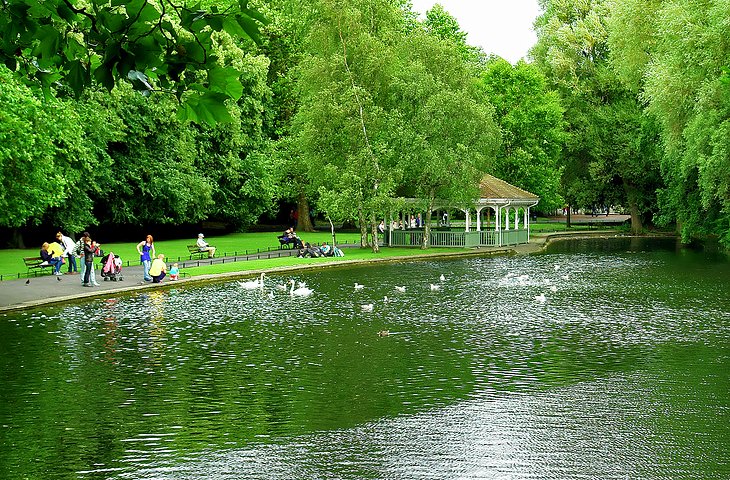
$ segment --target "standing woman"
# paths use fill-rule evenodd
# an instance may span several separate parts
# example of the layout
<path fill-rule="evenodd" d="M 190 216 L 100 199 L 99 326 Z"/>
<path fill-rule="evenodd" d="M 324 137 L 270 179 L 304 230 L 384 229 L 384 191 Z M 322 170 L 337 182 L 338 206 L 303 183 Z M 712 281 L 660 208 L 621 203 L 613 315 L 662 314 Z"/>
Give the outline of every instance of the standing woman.
<path fill-rule="evenodd" d="M 147 235 L 146 240 L 141 242 L 137 245 L 137 249 L 140 256 L 141 263 L 143 264 L 144 270 L 143 277 L 144 281 L 152 281 L 152 278 L 149 273 L 151 265 L 152 259 L 155 255 L 155 250 L 152 235 Z"/>
<path fill-rule="evenodd" d="M 83 281 L 82 285 L 85 287 L 92 287 L 91 278 L 91 274 L 93 270 L 93 264 L 95 253 L 96 248 L 92 244 L 91 238 L 87 236 L 83 237 L 84 245 L 83 244 L 84 260 L 84 266 L 85 264 Z"/>

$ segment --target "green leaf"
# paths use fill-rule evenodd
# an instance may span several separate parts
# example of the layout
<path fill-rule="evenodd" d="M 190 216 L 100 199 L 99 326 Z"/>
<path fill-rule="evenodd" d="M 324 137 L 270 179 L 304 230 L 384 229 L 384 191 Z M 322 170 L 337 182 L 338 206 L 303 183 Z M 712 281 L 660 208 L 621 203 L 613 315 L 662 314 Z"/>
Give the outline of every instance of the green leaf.
<path fill-rule="evenodd" d="M 217 67 L 209 70 L 208 75 L 209 87 L 211 91 L 222 93 L 234 99 L 238 100 L 241 96 L 243 92 L 243 87 L 239 79 L 240 73 L 235 69 L 231 67 Z"/>
<path fill-rule="evenodd" d="M 193 115 L 186 109 L 185 114 L 191 119 L 200 123 L 203 122 L 213 126 L 217 123 L 226 123 L 233 120 L 225 104 L 226 96 L 219 93 L 206 93 L 201 95 L 190 95 L 186 98 L 184 103 L 192 110 Z"/>
<path fill-rule="evenodd" d="M 36 38 L 40 41 L 35 54 L 40 54 L 41 58 L 47 60 L 51 59 L 55 55 L 59 48 L 61 38 L 58 31 L 51 25 L 45 25 L 40 27 L 36 33 Z"/>
<path fill-rule="evenodd" d="M 236 20 L 249 37 L 258 45 L 261 45 L 260 32 L 258 26 L 250 17 L 243 15 L 236 15 Z"/>
<path fill-rule="evenodd" d="M 69 63 L 69 68 L 65 78 L 71 88 L 77 97 L 79 97 L 81 93 L 90 83 L 90 77 L 89 73 L 80 61 L 76 60 Z"/>
<path fill-rule="evenodd" d="M 113 67 L 106 64 L 102 64 L 94 70 L 94 76 L 97 81 L 105 88 L 109 91 L 111 91 L 115 84 L 113 73 L 112 71 Z"/>

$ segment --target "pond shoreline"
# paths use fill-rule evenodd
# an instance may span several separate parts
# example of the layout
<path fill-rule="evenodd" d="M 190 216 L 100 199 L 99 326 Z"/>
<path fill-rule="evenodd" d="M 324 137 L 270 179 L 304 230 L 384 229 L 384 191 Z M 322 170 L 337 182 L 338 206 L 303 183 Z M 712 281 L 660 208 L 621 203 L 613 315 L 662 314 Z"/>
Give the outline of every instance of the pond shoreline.
<path fill-rule="evenodd" d="M 66 275 L 62 277 L 48 276 L 2 282 L 0 286 L 0 313 L 7 313 L 41 307 L 81 302 L 91 299 L 163 289 L 171 289 L 183 286 L 196 285 L 241 279 L 265 273 L 280 273 L 301 272 L 356 265 L 407 262 L 438 259 L 508 255 L 528 255 L 542 253 L 550 243 L 557 241 L 584 238 L 595 238 L 628 237 L 633 235 L 619 233 L 613 230 L 585 232 L 559 232 L 533 235 L 527 244 L 503 247 L 481 248 L 442 253 L 419 253 L 407 256 L 378 258 L 363 260 L 346 260 L 318 264 L 296 265 L 203 275 L 155 284 L 141 282 L 141 267 L 129 267 L 123 272 L 130 281 L 118 282 L 107 281 L 92 289 L 85 289 L 80 286 L 79 277 Z M 654 234 L 648 237 L 666 236 Z"/>

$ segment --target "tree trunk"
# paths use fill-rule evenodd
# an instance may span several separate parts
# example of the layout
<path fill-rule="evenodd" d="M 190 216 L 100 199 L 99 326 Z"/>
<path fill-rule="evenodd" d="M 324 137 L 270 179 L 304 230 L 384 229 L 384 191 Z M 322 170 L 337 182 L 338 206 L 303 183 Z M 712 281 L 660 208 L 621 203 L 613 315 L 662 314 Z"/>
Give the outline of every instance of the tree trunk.
<path fill-rule="evenodd" d="M 327 220 L 329 221 L 331 228 L 332 241 L 332 245 L 333 249 L 337 244 L 336 243 L 336 236 L 334 226 L 332 221 L 330 217 L 328 216 L 327 215 Z"/>
<path fill-rule="evenodd" d="M 639 209 L 636 189 L 631 185 L 625 182 L 624 183 L 624 187 L 627 195 L 627 199 L 631 218 L 631 232 L 634 234 L 640 234 L 643 230 L 643 226 Z"/>
<path fill-rule="evenodd" d="M 303 190 L 298 193 L 298 223 L 297 230 L 307 232 L 315 232 L 311 221 L 308 200 Z"/>
<path fill-rule="evenodd" d="M 361 248 L 369 246 L 367 235 L 367 226 L 362 207 L 361 205 L 358 209 L 358 219 L 360 231 L 361 239 Z"/>
<path fill-rule="evenodd" d="M 566 224 L 566 228 L 571 228 L 571 211 L 572 207 L 571 204 L 568 204 L 567 207 Z"/>
<path fill-rule="evenodd" d="M 371 227 L 372 241 L 372 249 L 373 253 L 379 253 L 379 243 L 378 228 L 378 224 L 376 218 L 375 211 L 371 215 L 370 223 Z"/>
<path fill-rule="evenodd" d="M 434 204 L 435 192 L 431 191 L 429 194 L 429 198 L 428 207 L 425 215 L 424 226 L 424 234 L 421 249 L 428 249 L 430 246 L 430 234 L 432 214 L 433 204 Z"/>
<path fill-rule="evenodd" d="M 22 234 L 19 228 L 12 228 L 9 235 L 7 247 L 11 248 L 22 249 L 26 248 L 24 243 Z"/>

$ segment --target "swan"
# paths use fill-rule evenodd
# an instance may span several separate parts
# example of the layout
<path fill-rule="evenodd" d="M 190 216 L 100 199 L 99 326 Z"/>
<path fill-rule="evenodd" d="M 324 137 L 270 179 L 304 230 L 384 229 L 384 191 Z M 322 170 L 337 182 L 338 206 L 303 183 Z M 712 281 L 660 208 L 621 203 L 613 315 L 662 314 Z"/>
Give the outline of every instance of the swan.
<path fill-rule="evenodd" d="M 436 291 L 440 290 L 440 286 L 435 284 L 430 284 L 430 287 L 431 291 Z"/>
<path fill-rule="evenodd" d="M 563 275 L 562 278 L 564 280 L 569 280 L 569 275 L 567 274 L 565 275 Z"/>
<path fill-rule="evenodd" d="M 553 285 L 550 288 L 551 292 L 557 292 L 557 286 Z"/>
<path fill-rule="evenodd" d="M 444 275 L 442 273 L 439 278 L 441 282 L 444 282 L 446 279 Z"/>
<path fill-rule="evenodd" d="M 372 304 L 365 304 L 360 306 L 363 312 L 372 312 L 374 307 L 374 305 Z"/>
<path fill-rule="evenodd" d="M 546 299 L 546 298 L 544 294 L 545 293 L 541 293 L 541 294 L 534 297 L 536 301 L 540 302 L 541 303 L 545 303 Z"/>
<path fill-rule="evenodd" d="M 389 300 L 388 296 L 384 296 L 384 300 L 383 298 L 384 303 L 388 303 L 389 301 Z"/>
<path fill-rule="evenodd" d="M 252 280 L 239 282 L 239 284 L 243 289 L 251 290 L 259 288 L 263 288 L 264 284 L 264 279 L 265 273 L 262 272 L 259 278 Z"/>
<path fill-rule="evenodd" d="M 287 287 L 285 283 L 283 284 L 278 284 L 277 283 L 276 288 L 281 291 L 286 291 L 287 289 Z"/>
<path fill-rule="evenodd" d="M 560 270 L 561 266 L 560 268 L 560 265 L 555 264 L 554 266 L 554 270 L 556 271 Z"/>
<path fill-rule="evenodd" d="M 406 287 L 404 286 L 395 286 L 395 290 L 398 292 L 403 293 L 405 293 L 406 289 Z"/>
<path fill-rule="evenodd" d="M 364 288 L 364 285 L 360 284 L 356 282 L 355 281 L 354 288 L 356 290 L 360 290 Z"/>
<path fill-rule="evenodd" d="M 304 286 L 300 286 L 300 287 L 296 289 L 294 288 L 295 284 L 295 280 L 291 280 L 291 285 L 290 296 L 295 297 L 293 296 L 302 297 L 306 297 L 310 296 L 313 292 L 313 290 Z"/>

